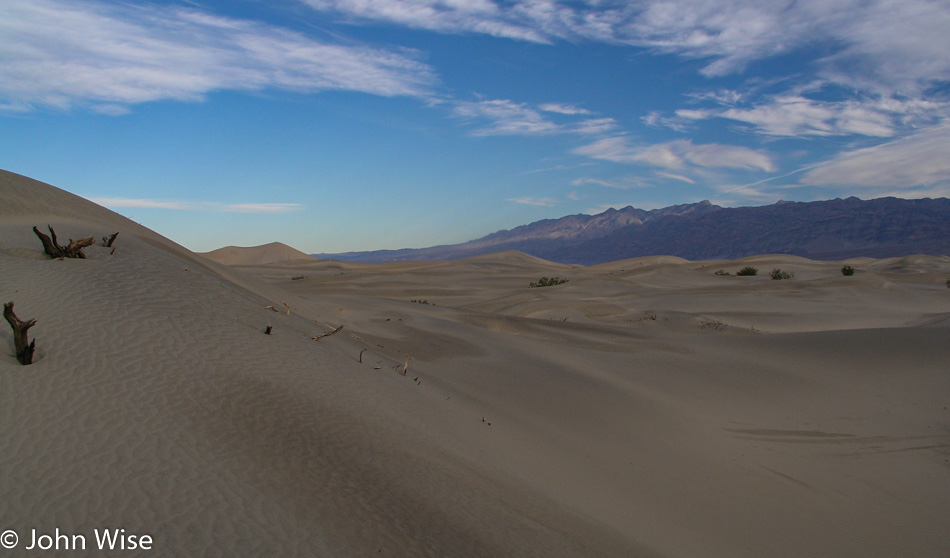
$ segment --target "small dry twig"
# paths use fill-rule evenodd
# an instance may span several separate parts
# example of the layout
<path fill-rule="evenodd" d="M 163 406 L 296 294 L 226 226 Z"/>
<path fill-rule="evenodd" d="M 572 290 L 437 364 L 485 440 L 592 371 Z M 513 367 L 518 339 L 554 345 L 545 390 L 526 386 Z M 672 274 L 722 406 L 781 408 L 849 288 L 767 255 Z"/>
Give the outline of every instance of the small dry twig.
<path fill-rule="evenodd" d="M 313 341 L 317 341 L 325 337 L 327 337 L 335 334 L 342 330 L 344 326 L 342 325 L 327 333 L 312 338 Z"/>

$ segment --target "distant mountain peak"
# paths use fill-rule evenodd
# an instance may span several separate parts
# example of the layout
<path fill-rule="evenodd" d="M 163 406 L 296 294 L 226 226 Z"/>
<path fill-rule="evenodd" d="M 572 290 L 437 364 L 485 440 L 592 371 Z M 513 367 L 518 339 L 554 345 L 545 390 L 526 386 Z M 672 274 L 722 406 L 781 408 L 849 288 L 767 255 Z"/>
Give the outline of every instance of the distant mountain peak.
<path fill-rule="evenodd" d="M 919 253 L 935 255 L 950 254 L 950 200 L 945 198 L 916 200 L 881 198 L 866 201 L 850 198 L 811 202 L 790 202 L 782 200 L 772 205 L 757 207 L 724 208 L 705 200 L 646 211 L 629 206 L 619 209 L 611 208 L 595 215 L 576 214 L 556 219 L 547 219 L 494 233 L 463 244 L 418 249 L 344 254 L 322 254 L 317 256 L 367 262 L 456 259 L 506 250 L 517 250 L 536 257 L 563 263 L 593 264 L 648 255 L 676 256 L 693 260 L 730 259 L 769 253 L 791 254 L 818 259 L 843 259 L 860 256 L 877 257 L 904 256 Z"/>

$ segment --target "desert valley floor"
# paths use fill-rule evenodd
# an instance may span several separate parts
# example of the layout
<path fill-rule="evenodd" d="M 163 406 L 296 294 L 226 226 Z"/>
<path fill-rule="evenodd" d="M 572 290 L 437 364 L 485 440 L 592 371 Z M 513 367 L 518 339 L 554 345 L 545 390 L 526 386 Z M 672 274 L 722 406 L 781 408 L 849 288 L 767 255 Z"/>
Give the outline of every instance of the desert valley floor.
<path fill-rule="evenodd" d="M 276 246 L 197 255 L 110 211 L 42 183 L 2 172 L 0 186 L 0 300 L 13 301 L 20 319 L 35 318 L 36 362 L 26 368 L 15 362 L 11 329 L 0 323 L 0 528 L 17 532 L 23 545 L 31 530 L 91 534 L 95 528 L 120 528 L 154 537 L 153 556 L 948 556 L 950 544 L 950 258 L 926 256 L 824 263 L 785 255 L 702 262 L 655 256 L 588 267 L 561 265 L 510 252 L 457 261 L 362 264 L 288 257 Z M 85 260 L 49 260 L 31 228 L 50 224 L 62 239 L 119 233 L 115 250 L 90 246 Z M 529 289 L 541 276 L 569 279 L 561 285 Z M 757 277 L 721 276 L 746 266 L 759 268 Z M 790 280 L 769 280 L 773 267 L 795 273 Z M 844 263 L 857 269 L 851 278 L 840 274 Z"/>

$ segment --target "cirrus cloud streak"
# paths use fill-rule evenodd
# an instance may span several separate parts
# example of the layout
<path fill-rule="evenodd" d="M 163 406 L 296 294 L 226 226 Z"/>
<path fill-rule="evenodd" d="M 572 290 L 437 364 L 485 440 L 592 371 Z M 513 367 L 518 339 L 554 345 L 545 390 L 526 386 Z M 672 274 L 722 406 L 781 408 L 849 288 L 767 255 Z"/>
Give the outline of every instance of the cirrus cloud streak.
<path fill-rule="evenodd" d="M 613 162 L 631 164 L 642 164 L 670 169 L 681 169 L 689 164 L 700 167 L 744 169 L 771 172 L 775 167 L 769 156 L 759 151 L 740 146 L 716 144 L 693 144 L 691 140 L 680 140 L 645 146 L 632 146 L 624 136 L 615 136 L 601 139 L 588 145 L 577 148 L 572 152 L 576 154 Z"/>
<path fill-rule="evenodd" d="M 249 203 L 235 204 L 220 202 L 202 202 L 132 198 L 94 197 L 88 199 L 97 204 L 110 208 L 156 209 L 180 211 L 197 211 L 256 214 L 275 214 L 301 210 L 305 206 L 295 203 Z"/>
<path fill-rule="evenodd" d="M 907 189 L 940 185 L 950 185 L 950 124 L 943 124 L 884 144 L 843 153 L 827 162 L 812 168 L 801 177 L 800 184 L 808 186 L 820 185 L 869 187 L 876 188 Z"/>
<path fill-rule="evenodd" d="M 370 47 L 322 42 L 283 28 L 173 6 L 113 4 L 89 0 L 7 0 L 0 5 L 0 103 L 8 109 L 28 110 L 37 105 L 65 108 L 80 104 L 111 114 L 124 113 L 129 105 L 160 100 L 199 101 L 212 92 L 226 90 L 255 91 L 269 88 L 305 92 L 344 90 L 387 96 L 428 94 L 436 81 L 433 71 L 407 51 L 389 51 Z"/>
<path fill-rule="evenodd" d="M 337 14 L 352 23 L 380 22 L 445 33 L 474 33 L 542 43 L 583 40 L 635 46 L 707 61 L 701 72 L 710 77 L 739 73 L 753 62 L 815 46 L 830 48 L 833 54 L 814 61 L 825 80 L 888 93 L 917 94 L 934 83 L 950 81 L 950 33 L 950 11 L 943 0 L 802 0 L 794 2 L 764 2 L 753 0 L 668 0 L 573 2 L 553 0 L 518 0 L 501 2 L 483 0 L 301 0 L 318 12 Z"/>

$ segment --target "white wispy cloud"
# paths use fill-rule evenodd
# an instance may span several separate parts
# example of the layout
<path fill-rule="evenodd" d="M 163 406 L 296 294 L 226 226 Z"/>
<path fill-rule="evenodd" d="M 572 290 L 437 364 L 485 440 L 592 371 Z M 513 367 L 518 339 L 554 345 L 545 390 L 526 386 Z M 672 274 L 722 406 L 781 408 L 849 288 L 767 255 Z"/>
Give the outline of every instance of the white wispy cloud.
<path fill-rule="evenodd" d="M 611 188 L 619 188 L 616 182 L 608 181 L 600 179 L 590 178 L 583 178 L 574 180 L 571 184 L 574 186 L 589 186 L 587 185 L 601 186 Z"/>
<path fill-rule="evenodd" d="M 675 111 L 676 117 L 683 120 L 703 120 L 715 115 L 715 112 L 707 110 L 680 109 Z"/>
<path fill-rule="evenodd" d="M 542 207 L 552 207 L 558 204 L 558 200 L 551 198 L 520 197 L 522 198 L 510 198 L 508 201 L 519 204 Z"/>
<path fill-rule="evenodd" d="M 942 124 L 881 145 L 845 152 L 825 163 L 817 166 L 806 172 L 799 181 L 803 185 L 820 185 L 849 186 L 896 189 L 900 190 L 923 187 L 946 186 L 950 184 L 950 124 Z"/>
<path fill-rule="evenodd" d="M 665 116 L 659 111 L 650 111 L 647 115 L 641 118 L 644 124 L 651 127 L 656 127 L 669 128 L 678 131 L 683 132 L 687 131 L 688 128 L 686 119 L 675 117 L 669 117 Z"/>
<path fill-rule="evenodd" d="M 639 162 L 636 157 L 638 150 L 630 145 L 626 137 L 622 136 L 614 136 L 600 139 L 590 144 L 573 149 L 573 153 L 580 155 L 602 160 L 621 163 L 635 164 Z"/>
<path fill-rule="evenodd" d="M 675 110 L 673 117 L 664 117 L 658 114 L 651 114 L 647 123 L 683 131 L 688 123 L 715 118 L 727 119 L 750 126 L 752 131 L 765 135 L 794 137 L 859 135 L 873 137 L 893 137 L 903 129 L 932 125 L 950 112 L 950 103 L 917 99 L 877 98 L 862 98 L 843 101 L 821 101 L 798 95 L 778 95 L 764 98 L 750 106 L 732 106 L 728 108 L 688 109 Z"/>
<path fill-rule="evenodd" d="M 759 151 L 740 146 L 717 144 L 706 144 L 694 145 L 690 140 L 680 140 L 666 144 L 670 150 L 681 155 L 684 159 L 693 164 L 702 167 L 736 168 L 758 170 L 770 172 L 775 170 L 775 166 L 767 155 Z"/>
<path fill-rule="evenodd" d="M 618 127 L 614 118 L 587 118 L 577 121 L 575 117 L 589 116 L 589 111 L 572 108 L 568 105 L 550 104 L 536 106 L 505 99 L 491 99 L 474 101 L 456 101 L 452 103 L 454 116 L 476 123 L 477 127 L 472 133 L 477 136 L 504 135 L 519 135 L 534 136 L 560 133 L 586 135 L 600 135 L 613 131 Z M 543 113 L 557 114 L 559 122 L 554 121 Z"/>
<path fill-rule="evenodd" d="M 593 118 L 584 120 L 571 126 L 567 131 L 583 135 L 602 135 L 616 130 L 618 126 L 616 120 L 612 118 L 606 117 L 604 118 Z"/>
<path fill-rule="evenodd" d="M 950 80 L 950 33 L 950 13 L 944 0 L 802 0 L 794 2 L 764 2 L 756 0 L 645 0 L 636 2 L 608 1 L 577 2 L 552 0 L 301 0 L 316 10 L 335 14 L 352 23 L 381 22 L 444 33 L 475 33 L 543 43 L 583 40 L 644 47 L 689 58 L 708 61 L 701 72 L 710 77 L 740 72 L 752 62 L 816 45 L 831 48 L 833 54 L 814 61 L 817 69 L 825 79 L 863 89 L 915 96 L 932 84 Z"/>
<path fill-rule="evenodd" d="M 519 173 L 522 175 L 527 175 L 540 173 L 551 172 L 566 170 L 587 166 L 596 165 L 596 162 L 584 162 L 577 164 L 561 164 L 549 167 L 534 169 Z"/>
<path fill-rule="evenodd" d="M 665 172 L 657 172 L 656 175 L 662 178 L 665 178 L 687 183 L 690 184 L 695 184 L 695 180 L 688 177 L 682 175 Z"/>
<path fill-rule="evenodd" d="M 474 135 L 484 136 L 491 135 L 541 135 L 555 133 L 560 131 L 560 126 L 542 116 L 540 112 L 534 108 L 522 103 L 516 103 L 510 100 L 483 100 L 479 101 L 458 101 L 453 108 L 456 116 L 484 124 L 473 132 Z"/>
<path fill-rule="evenodd" d="M 629 189 L 650 187 L 653 186 L 646 181 L 638 177 L 629 177 L 613 180 L 606 180 L 588 177 L 574 180 L 571 184 L 574 186 L 599 186 L 608 188 L 625 190 Z"/>
<path fill-rule="evenodd" d="M 111 198 L 93 197 L 88 200 L 100 205 L 111 208 L 144 208 L 149 209 L 184 210 L 193 210 L 200 206 L 193 202 L 131 198 Z"/>
<path fill-rule="evenodd" d="M 161 100 L 197 101 L 213 91 L 279 89 L 306 92 L 329 90 L 348 90 L 387 96 L 402 95 L 428 95 L 436 81 L 433 70 L 408 51 L 391 51 L 356 45 L 322 42 L 289 30 L 262 23 L 219 16 L 175 6 L 125 4 L 95 0 L 3 0 L 0 7 L 0 104 L 25 111 L 36 104 L 63 108 L 86 104 L 101 112 L 117 114 L 138 103 Z"/>
<path fill-rule="evenodd" d="M 713 188 L 723 197 L 717 197 L 711 200 L 712 203 L 722 206 L 731 206 L 753 202 L 761 204 L 773 203 L 782 199 L 781 195 L 773 191 L 764 190 L 751 185 L 718 185 Z"/>
<path fill-rule="evenodd" d="M 802 97 L 778 97 L 769 102 L 749 109 L 731 108 L 719 113 L 720 117 L 750 124 L 763 134 L 782 136 L 795 136 L 814 135 L 819 136 L 856 134 L 869 136 L 888 137 L 895 133 L 894 122 L 890 116 L 871 107 L 853 102 L 840 102 L 836 103 L 820 102 Z M 713 116 L 713 112 L 706 112 L 706 116 Z"/>
<path fill-rule="evenodd" d="M 708 101 L 723 106 L 734 106 L 740 103 L 745 96 L 741 91 L 730 89 L 721 89 L 712 91 L 705 91 L 689 93 L 688 96 L 697 101 Z"/>
<path fill-rule="evenodd" d="M 301 0 L 315 10 L 334 12 L 349 18 L 353 21 L 378 21 L 444 33 L 456 33 L 467 32 L 535 42 L 548 42 L 548 34 L 536 26 L 526 25 L 522 18 L 517 16 L 514 10 L 505 10 L 490 0 Z"/>
<path fill-rule="evenodd" d="M 753 0 L 659 0 L 646 2 L 643 9 L 619 30 L 619 39 L 686 57 L 711 60 L 701 72 L 709 76 L 719 76 L 741 71 L 752 62 L 818 44 L 834 49 L 834 54 L 815 61 L 816 71 L 830 81 L 888 94 L 898 92 L 907 95 L 917 95 L 931 84 L 950 79 L 950 59 L 945 54 L 950 48 L 950 36 L 945 32 L 950 26 L 950 11 L 942 0 L 807 0 L 795 2 L 761 2 Z"/>
<path fill-rule="evenodd" d="M 233 204 L 221 202 L 214 202 L 146 199 L 138 198 L 92 197 L 89 200 L 105 207 L 116 209 L 136 208 L 141 209 L 159 209 L 179 211 L 220 212 L 259 214 L 269 214 L 284 213 L 304 209 L 303 205 L 295 203 L 253 203 Z"/>
<path fill-rule="evenodd" d="M 698 167 L 729 168 L 757 170 L 771 172 L 775 168 L 769 156 L 759 151 L 740 146 L 717 144 L 694 144 L 689 140 L 680 140 L 650 145 L 632 145 L 625 136 L 615 136 L 601 139 L 593 143 L 575 149 L 573 153 L 593 158 L 627 164 L 643 164 L 670 169 L 679 169 L 692 165 Z"/>
<path fill-rule="evenodd" d="M 950 81 L 950 57 L 946 56 L 950 48 L 950 10 L 944 0 L 879 0 L 865 3 L 855 0 L 847 4 L 855 8 L 848 13 L 837 13 L 822 25 L 845 47 L 839 53 L 822 60 L 821 75 L 829 80 L 861 89 L 869 89 L 888 95 L 895 93 L 910 96 L 920 96 L 933 84 Z"/>
<path fill-rule="evenodd" d="M 573 105 L 558 103 L 547 103 L 539 105 L 539 109 L 548 112 L 557 113 L 567 115 L 587 115 L 592 114 L 587 110 Z"/>

